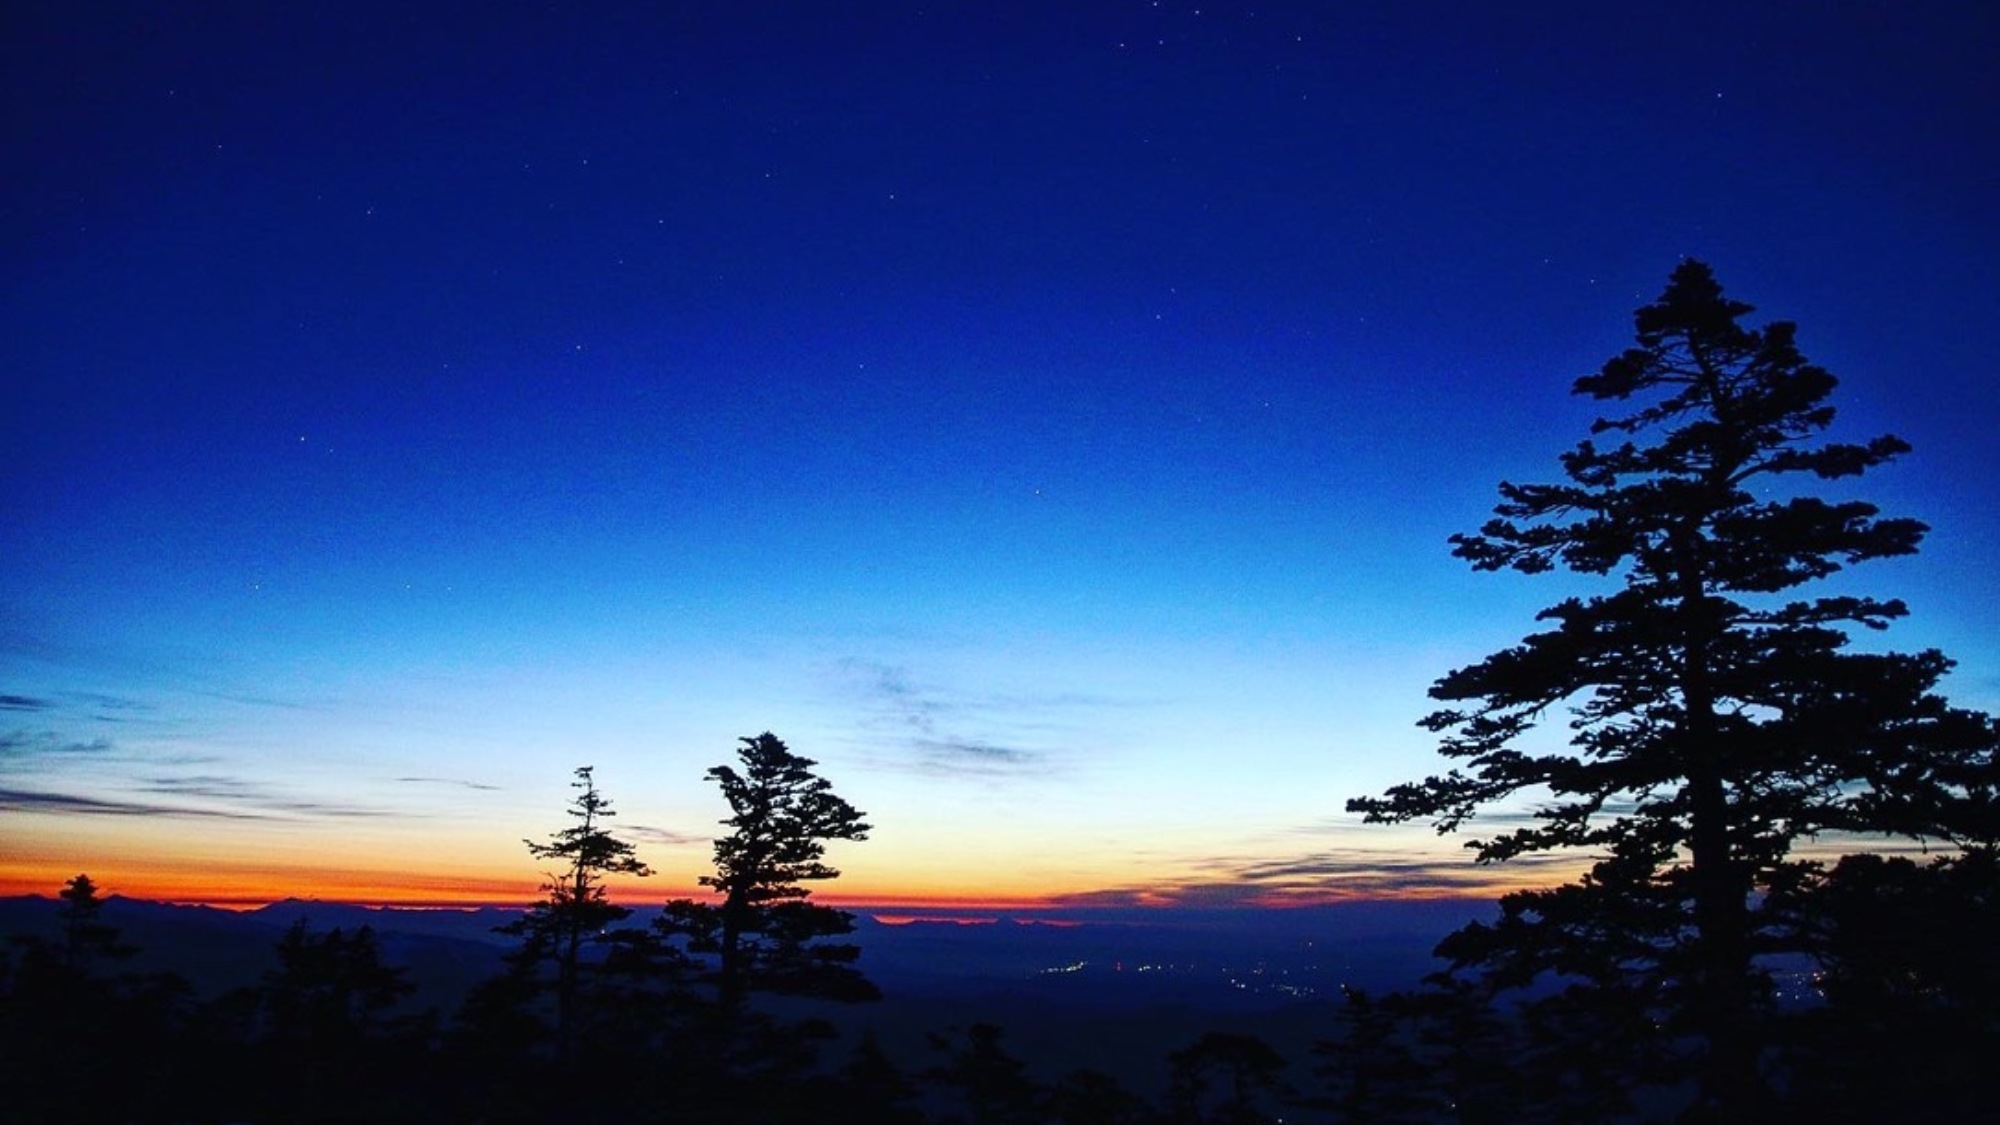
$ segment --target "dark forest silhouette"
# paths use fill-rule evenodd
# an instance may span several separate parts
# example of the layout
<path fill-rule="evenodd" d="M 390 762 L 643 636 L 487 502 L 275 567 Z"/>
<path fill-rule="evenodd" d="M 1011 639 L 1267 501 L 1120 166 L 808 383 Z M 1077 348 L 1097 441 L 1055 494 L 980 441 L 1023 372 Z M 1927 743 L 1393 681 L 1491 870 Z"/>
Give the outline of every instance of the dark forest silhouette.
<path fill-rule="evenodd" d="M 24 1121 L 1156 1123 L 1962 1121 L 1992 1118 L 2000 1091 L 2000 786 L 1994 759 L 2000 725 L 1936 695 L 1945 656 L 1850 650 L 1848 628 L 1880 629 L 1906 612 L 1901 602 L 1848 594 L 1800 600 L 1792 593 L 1853 563 L 1914 552 L 1926 528 L 1857 500 L 1823 500 L 1792 484 L 1853 478 L 1907 450 L 1898 438 L 1826 443 L 1835 379 L 1798 353 L 1789 323 L 1749 330 L 1706 266 L 1689 260 L 1637 318 L 1638 342 L 1574 390 L 1625 409 L 1562 458 L 1563 484 L 1503 485 L 1495 519 L 1454 546 L 1478 570 L 1567 571 L 1605 580 L 1609 592 L 1544 610 L 1546 630 L 1436 682 L 1441 710 L 1424 720 L 1458 768 L 1349 805 L 1372 821 L 1427 820 L 1449 833 L 1512 797 L 1534 806 L 1473 846 L 1480 862 L 1572 850 L 1594 862 L 1578 883 L 1504 896 L 1497 916 L 1446 937 L 1437 950 L 1449 967 L 1408 992 L 1348 992 L 1309 1058 L 1288 1059 L 1258 1035 L 1217 1029 L 1161 1059 L 1166 1094 L 1154 1102 L 1095 1070 L 1041 1080 L 992 1022 L 937 1030 L 927 1065 L 898 1064 L 871 1034 L 837 1035 L 829 1011 L 876 998 L 847 914 L 810 900 L 812 886 L 836 878 L 825 845 L 867 839 L 865 816 L 773 734 L 743 739 L 735 763 L 708 771 L 730 808 L 701 900 L 673 900 L 644 924 L 608 894 L 608 877 L 649 875 L 589 766 L 577 769 L 568 825 L 527 849 L 548 871 L 542 899 L 502 931 L 518 944 L 454 1012 L 411 1011 L 409 972 L 387 962 L 370 928 L 286 931 L 260 983 L 204 998 L 173 974 L 139 973 L 87 875 L 62 887 L 50 932 L 18 935 L 0 953 L 0 1108 Z M 1816 996 L 1781 1005 L 1772 978 L 1780 964 L 1812 967 Z M 1521 740 L 1556 708 L 1569 708 L 1568 747 Z M 1802 842 L 1855 839 L 1855 852 L 1829 864 L 1799 855 Z M 1918 841 L 1937 850 L 1919 860 L 1869 851 L 1880 840 Z"/>

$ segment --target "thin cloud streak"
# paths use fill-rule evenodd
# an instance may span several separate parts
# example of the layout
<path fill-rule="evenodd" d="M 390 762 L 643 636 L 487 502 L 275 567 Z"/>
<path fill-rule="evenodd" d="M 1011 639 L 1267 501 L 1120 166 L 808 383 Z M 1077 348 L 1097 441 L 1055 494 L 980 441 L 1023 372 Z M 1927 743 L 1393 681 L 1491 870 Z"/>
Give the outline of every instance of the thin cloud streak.
<path fill-rule="evenodd" d="M 158 709 L 154 704 L 127 697 L 98 692 L 71 692 L 68 697 L 103 710 L 130 711 L 150 711 Z"/>
<path fill-rule="evenodd" d="M 879 749 L 886 743 L 901 756 L 877 758 L 881 768 L 938 776 L 991 779 L 1044 775 L 1066 758 L 1055 749 L 1078 743 L 1075 723 L 1061 716 L 1105 708 L 1126 708 L 1137 704 L 1073 691 L 1049 695 L 978 695 L 952 691 L 921 683 L 902 665 L 851 657 L 836 666 L 868 715 L 863 723 L 887 735 L 872 744 Z"/>
<path fill-rule="evenodd" d="M 23 761 L 47 757 L 97 756 L 112 753 L 115 745 L 108 739 L 102 737 L 85 741 L 66 739 L 50 731 L 33 732 L 14 731 L 0 734 L 0 765 L 10 760 Z"/>
<path fill-rule="evenodd" d="M 1425 898 L 1488 898 L 1520 884 L 1553 885 L 1571 877 L 1582 856 L 1549 854 L 1522 857 L 1503 865 L 1480 865 L 1463 858 L 1430 855 L 1422 852 L 1343 850 L 1278 859 L 1216 858 L 1197 864 L 1191 877 L 1056 896 L 1051 903 L 1066 907 L 1117 906 L 1217 908 L 1262 907 L 1359 900 Z"/>
<path fill-rule="evenodd" d="M 183 818 L 214 820 L 266 821 L 280 818 L 237 810 L 206 809 L 146 802 L 120 801 L 70 794 L 0 788 L 0 810 L 12 812 L 95 816 Z"/>
<path fill-rule="evenodd" d="M 620 833 L 642 842 L 668 847 L 682 847 L 712 843 L 708 837 L 693 833 L 680 832 L 648 825 L 629 824 L 621 826 Z"/>
<path fill-rule="evenodd" d="M 1039 759 L 1040 755 L 1022 749 L 960 739 L 926 738 L 914 740 L 913 744 L 927 757 L 934 760 L 953 761 L 967 760 L 997 765 L 1028 765 Z"/>
<path fill-rule="evenodd" d="M 276 794 L 261 785 L 241 779 L 216 775 L 190 775 L 147 778 L 140 786 L 141 791 L 167 796 L 190 797 L 251 806 L 256 813 L 290 814 L 310 818 L 364 819 L 395 815 L 385 810 L 291 798 Z"/>
<path fill-rule="evenodd" d="M 404 776 L 393 779 L 399 783 L 445 785 L 481 791 L 500 791 L 502 787 L 463 779 L 438 777 L 412 776 Z"/>

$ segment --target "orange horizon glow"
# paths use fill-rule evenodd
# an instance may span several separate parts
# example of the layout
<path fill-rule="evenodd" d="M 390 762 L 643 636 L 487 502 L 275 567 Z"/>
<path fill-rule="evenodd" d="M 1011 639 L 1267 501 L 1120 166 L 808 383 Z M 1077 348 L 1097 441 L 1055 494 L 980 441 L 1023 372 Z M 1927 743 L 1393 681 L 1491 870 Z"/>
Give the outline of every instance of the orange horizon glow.
<path fill-rule="evenodd" d="M 78 873 L 89 874 L 101 895 L 244 911 L 290 899 L 363 906 L 445 909 L 474 909 L 486 906 L 520 908 L 536 902 L 544 896 L 540 878 L 436 880 L 418 877 L 384 878 L 381 872 L 299 871 L 299 878 L 275 886 L 269 881 L 227 877 L 213 870 L 196 873 L 151 869 L 143 864 L 95 872 L 40 870 L 0 866 L 0 896 L 53 896 Z M 848 910 L 915 912 L 987 912 L 1061 909 L 1065 904 L 1044 896 L 848 894 L 814 894 L 814 901 Z M 614 900 L 627 904 L 710 897 L 709 890 L 694 885 L 676 889 L 649 881 L 614 881 L 610 886 Z"/>
<path fill-rule="evenodd" d="M 538 879 L 381 880 L 378 873 L 324 872 L 281 890 L 268 884 L 238 883 L 173 873 L 128 877 L 90 875 L 100 895 L 245 912 L 289 900 L 374 908 L 458 910 L 527 908 L 544 896 Z M 1124 902 L 1088 902 L 1062 896 L 886 894 L 814 894 L 813 902 L 874 917 L 886 925 L 931 920 L 992 922 L 1013 914 L 1080 912 L 1105 909 L 1148 911 L 1203 906 L 1166 892 L 1142 894 Z M 1357 902 L 1465 900 L 1489 900 L 1505 888 L 1495 888 L 1492 895 L 1467 890 L 1444 894 L 1427 887 L 1398 893 L 1265 896 L 1230 904 L 1238 909 L 1283 910 Z M 51 898 L 78 872 L 59 875 L 0 869 L 0 897 L 33 896 Z M 693 886 L 676 893 L 655 884 L 613 886 L 613 901 L 638 908 L 679 898 L 708 899 L 709 890 Z"/>
<path fill-rule="evenodd" d="M 0 858 L 0 895 L 53 895 L 77 873 L 88 873 L 103 895 L 246 910 L 290 899 L 369 906 L 420 909 L 525 908 L 544 898 L 546 874 L 525 865 L 450 845 L 356 848 L 353 840 L 300 842 L 276 848 L 256 839 L 191 841 L 132 824 L 110 839 L 94 838 L 54 824 Z M 1579 873 L 1544 864 L 1486 868 L 1441 857 L 1436 869 L 1419 875 L 1376 869 L 1368 853 L 1357 853 L 1353 877 L 1264 886 L 1216 884 L 1186 870 L 1155 869 L 1142 879 L 1121 868 L 951 873 L 929 863 L 850 871 L 836 882 L 814 888 L 814 901 L 845 910 L 902 917 L 1082 914 L 1098 910 L 1291 909 L 1351 902 L 1494 899 L 1509 891 L 1558 883 Z M 606 882 L 612 900 L 639 909 L 677 899 L 709 900 L 712 892 L 698 884 L 702 866 L 692 863 L 645 878 L 615 877 Z"/>
<path fill-rule="evenodd" d="M 101 895 L 245 911 L 292 899 L 332 904 L 413 909 L 524 909 L 545 897 L 545 878 L 539 871 L 497 876 L 485 864 L 461 863 L 456 870 L 417 871 L 372 865 L 330 866 L 305 861 L 261 862 L 157 852 L 134 859 L 81 849 L 23 848 L 25 853 L 0 858 L 0 897 L 33 896 L 52 898 L 77 874 L 88 874 Z M 954 921 L 1114 910 L 1236 909 L 1287 910 L 1358 902 L 1493 901 L 1510 892 L 1544 888 L 1576 879 L 1589 861 L 1580 855 L 1573 865 L 1543 864 L 1481 868 L 1440 863 L 1437 878 L 1402 884 L 1366 877 L 1311 886 L 1275 886 L 1220 899 L 1206 898 L 1202 883 L 1166 877 L 1153 886 L 1138 886 L 1105 873 L 1102 882 L 1027 893 L 997 886 L 985 892 L 944 890 L 927 871 L 900 887 L 890 878 L 842 880 L 845 886 L 814 888 L 814 902 L 895 922 L 947 917 Z M 639 910 L 677 899 L 709 900 L 713 895 L 689 871 L 662 878 L 613 878 L 606 885 L 614 902 Z M 1848 849 L 1801 849 L 1800 856 L 1828 860 Z M 1898 848 L 1866 848 L 1893 854 Z"/>

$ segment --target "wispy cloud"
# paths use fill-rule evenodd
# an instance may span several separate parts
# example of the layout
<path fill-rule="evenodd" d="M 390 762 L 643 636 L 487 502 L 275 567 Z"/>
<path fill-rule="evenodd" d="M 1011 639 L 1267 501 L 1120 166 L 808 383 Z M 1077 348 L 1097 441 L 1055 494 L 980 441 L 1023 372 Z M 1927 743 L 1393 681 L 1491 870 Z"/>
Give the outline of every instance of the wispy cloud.
<path fill-rule="evenodd" d="M 67 693 L 66 699 L 82 705 L 89 710 L 91 719 L 98 722 L 127 723 L 141 720 L 150 716 L 158 710 L 154 704 L 125 697 L 95 692 Z"/>
<path fill-rule="evenodd" d="M 1578 866 L 1579 858 L 1573 855 L 1545 854 L 1522 856 L 1501 867 L 1474 864 L 1464 857 L 1337 852 L 1321 855 L 1239 864 L 1231 874 L 1238 880 L 1288 895 L 1308 895 L 1324 892 L 1356 896 L 1469 893 L 1494 887 L 1497 882 L 1519 883 L 1529 871 L 1551 871 L 1547 882 L 1560 882 L 1568 869 Z"/>
<path fill-rule="evenodd" d="M 223 800 L 237 800 L 256 799 L 265 796 L 265 790 L 243 780 L 219 775 L 186 775 L 146 778 L 140 787 L 145 791 L 166 794 L 184 795 Z"/>
<path fill-rule="evenodd" d="M 629 824 L 619 827 L 619 834 L 627 835 L 639 841 L 669 847 L 678 847 L 709 844 L 713 840 L 701 834 L 681 832 L 647 825 Z"/>
<path fill-rule="evenodd" d="M 64 737 L 52 731 L 0 731 L 0 766 L 10 762 L 24 762 L 52 757 L 92 756 L 110 754 L 115 745 L 107 738 L 82 740 Z"/>
<path fill-rule="evenodd" d="M 1356 900 L 1420 898 L 1486 898 L 1518 885 L 1553 885 L 1569 879 L 1582 861 L 1575 855 L 1534 855 L 1499 865 L 1476 865 L 1469 858 L 1415 851 L 1340 849 L 1289 857 L 1219 857 L 1196 864 L 1193 875 L 1061 896 L 1056 901 L 1061 906 L 1168 906 L 1207 908 L 1281 905 Z"/>
<path fill-rule="evenodd" d="M 262 785 L 244 779 L 217 775 L 157 776 L 142 780 L 139 791 L 167 796 L 187 797 L 233 805 L 244 815 L 260 818 L 283 816 L 311 818 L 369 818 L 393 815 L 388 810 L 294 798 L 273 791 Z"/>
<path fill-rule="evenodd" d="M 1046 773 L 1063 765 L 1063 748 L 1081 741 L 1074 736 L 1074 712 L 1118 705 L 1115 701 L 1074 693 L 1029 696 L 962 692 L 920 680 L 905 666 L 851 657 L 840 662 L 839 670 L 848 689 L 856 693 L 887 767 L 937 775 L 993 778 Z"/>
<path fill-rule="evenodd" d="M 1064 909 L 1187 908 L 1224 908 L 1265 906 L 1271 904 L 1267 890 L 1248 884 L 1217 882 L 1183 882 L 1157 886 L 1134 886 L 1111 888 L 1052 896 L 1050 904 Z"/>
<path fill-rule="evenodd" d="M 132 710 L 149 711 L 155 709 L 155 704 L 127 697 L 98 692 L 74 692 L 67 695 L 70 698 L 100 709 L 123 711 Z"/>
<path fill-rule="evenodd" d="M 0 731 L 0 771 L 21 774 L 60 772 L 82 761 L 104 764 L 123 763 L 141 763 L 150 768 L 202 765 L 218 760 L 211 755 L 190 752 L 162 753 L 152 748 L 140 753 L 108 737 L 78 737 L 50 730 Z"/>
<path fill-rule="evenodd" d="M 0 810 L 25 813 L 55 813 L 67 815 L 169 817 L 236 820 L 268 820 L 272 817 L 242 810 L 201 808 L 148 802 L 118 800 L 63 793 L 9 789 L 0 789 Z"/>
<path fill-rule="evenodd" d="M 215 764 L 224 760 L 217 754 L 185 753 L 157 754 L 149 756 L 147 762 L 156 767 L 186 767 Z"/>
<path fill-rule="evenodd" d="M 932 756 L 990 762 L 996 765 L 1022 765 L 1034 762 L 1040 755 L 1023 749 L 961 739 L 921 738 L 914 740 L 914 744 L 925 753 Z"/>
<path fill-rule="evenodd" d="M 420 776 L 395 777 L 396 782 L 402 783 L 439 785 L 452 786 L 481 791 L 499 791 L 502 787 L 463 779 Z"/>
<path fill-rule="evenodd" d="M 33 695 L 21 693 L 0 693 L 0 713 L 41 714 L 50 716 L 50 721 L 72 722 L 82 718 L 94 723 L 124 724 L 154 720 L 155 704 L 127 697 L 94 691 L 63 691 L 49 695 Z"/>
<path fill-rule="evenodd" d="M 252 692 L 213 690 L 201 690 L 193 693 L 201 697 L 248 706 L 296 711 L 304 711 L 324 708 L 325 701 L 310 701 L 266 695 Z"/>
<path fill-rule="evenodd" d="M 68 670 L 89 679 L 141 692 L 142 699 L 98 691 L 62 691 L 55 700 L 43 700 L 66 710 L 81 705 L 97 709 L 99 719 L 120 712 L 156 711 L 159 705 L 146 699 L 178 701 L 190 697 L 250 706 L 294 710 L 324 708 L 331 701 L 273 696 L 258 689 L 259 669 L 210 650 L 169 643 L 86 643 L 0 623 L 0 655 L 17 657 L 26 663 Z"/>
<path fill-rule="evenodd" d="M 861 679 L 866 693 L 884 717 L 919 735 L 934 736 L 939 716 L 952 708 L 933 691 L 924 691 L 914 685 L 905 667 L 851 659 L 843 662 L 843 668 Z"/>

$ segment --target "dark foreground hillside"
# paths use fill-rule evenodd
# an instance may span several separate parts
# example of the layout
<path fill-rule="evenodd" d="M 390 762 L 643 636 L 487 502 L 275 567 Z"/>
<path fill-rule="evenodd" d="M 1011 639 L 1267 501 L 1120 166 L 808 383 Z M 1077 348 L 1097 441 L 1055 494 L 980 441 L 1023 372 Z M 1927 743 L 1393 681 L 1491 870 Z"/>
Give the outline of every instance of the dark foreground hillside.
<path fill-rule="evenodd" d="M 38 896 L 0 900 L 0 933 L 7 934 L 7 1027 L 14 1065 L 5 1068 L 7 1105 L 37 1108 L 70 1120 L 185 1119 L 217 1114 L 252 1120 L 391 1120 L 417 1108 L 487 1120 L 490 1109 L 465 1106 L 466 1068 L 501 1062 L 471 1029 L 486 985 L 504 978 L 516 938 L 500 932 L 520 911 L 378 909 L 292 900 L 243 913 L 114 897 L 93 903 L 80 933 L 74 904 Z M 1082 920 L 856 920 L 856 937 L 883 996 L 861 1005 L 767 998 L 760 1006 L 772 1027 L 811 1027 L 786 1082 L 834 1082 L 853 1059 L 870 1059 L 907 1091 L 909 1111 L 951 1121 L 958 1103 L 1003 1095 L 979 1086 L 1009 1074 L 1016 1098 L 1043 1097 L 1080 1072 L 1091 1092 L 1131 1108 L 1162 1103 L 1176 1094 L 1171 1056 L 1210 1034 L 1267 1044 L 1283 1061 L 1273 1073 L 1309 1078 L 1311 1047 L 1336 1025 L 1342 987 L 1407 987 L 1430 968 L 1435 934 L 1477 908 L 1476 904 L 1374 904 L 1283 912 L 1102 912 Z M 595 1110 L 541 1105 L 520 1120 L 597 1120 Z M 515 1064 L 549 1074 L 550 1063 L 524 1034 Z M 734 1120 L 731 1109 L 712 1107 L 667 1120 Z M 98 1086 L 88 1076 L 124 1067 L 135 1080 Z M 644 1067 L 644 1053 L 609 1049 L 625 1066 Z"/>
<path fill-rule="evenodd" d="M 883 995 L 865 1004 L 764 996 L 732 1022 L 701 1000 L 698 978 L 620 968 L 620 930 L 584 963 L 594 981 L 567 1057 L 550 1035 L 546 996 L 512 992 L 510 911 L 402 911 L 291 901 L 247 913 L 71 896 L 0 901 L 0 1104 L 21 1121 L 682 1122 L 1126 1123 L 1643 1121 L 1680 1119 L 1688 1100 L 1670 1084 L 1629 1096 L 1650 1063 L 1644 1041 L 1622 1038 L 1615 996 L 1567 995 L 1556 980 L 1535 991 L 1552 1003 L 1512 1012 L 1438 981 L 1420 987 L 1436 932 L 1488 909 L 1474 904 L 1375 904 L 1310 911 L 1095 917 L 1082 924 L 857 921 L 855 936 Z M 1783 1005 L 1787 1022 L 1768 1027 L 1781 1108 L 1816 1121 L 1976 1121 L 2000 1104 L 1986 1053 L 1994 1045 L 1991 946 L 1956 954 L 1952 987 L 1845 1011 L 1823 982 Z"/>

